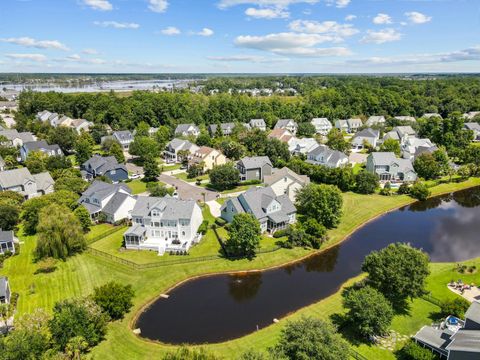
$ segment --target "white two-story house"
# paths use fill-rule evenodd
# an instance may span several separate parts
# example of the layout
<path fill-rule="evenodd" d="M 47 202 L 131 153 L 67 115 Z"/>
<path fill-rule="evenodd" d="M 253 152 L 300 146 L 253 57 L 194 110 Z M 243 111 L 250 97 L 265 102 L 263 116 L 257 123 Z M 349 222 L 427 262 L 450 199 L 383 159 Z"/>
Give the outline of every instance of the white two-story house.
<path fill-rule="evenodd" d="M 187 251 L 191 246 L 199 241 L 201 237 L 197 232 L 203 220 L 202 212 L 198 204 L 193 200 L 181 200 L 167 196 L 163 198 L 149 197 L 138 197 L 136 204 L 131 213 L 133 225 L 124 233 L 125 246 L 127 249 L 148 250 L 158 251 L 161 256 L 167 251 Z"/>

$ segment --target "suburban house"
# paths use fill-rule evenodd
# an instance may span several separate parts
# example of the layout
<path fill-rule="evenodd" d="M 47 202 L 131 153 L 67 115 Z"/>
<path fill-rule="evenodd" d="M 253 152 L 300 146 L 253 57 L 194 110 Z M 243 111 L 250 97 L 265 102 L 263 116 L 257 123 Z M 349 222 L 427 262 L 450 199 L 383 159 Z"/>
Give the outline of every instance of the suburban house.
<path fill-rule="evenodd" d="M 0 172 L 0 191 L 12 191 L 17 192 L 24 196 L 27 199 L 54 192 L 54 181 L 48 172 L 41 173 L 33 175 L 30 172 L 27 168 L 17 168 L 19 169 L 8 170 Z"/>
<path fill-rule="evenodd" d="M 32 142 L 36 140 L 32 133 L 28 132 L 20 132 L 20 133 L 15 129 L 10 129 L 8 130 L 4 130 L 0 131 L 0 137 L 5 137 L 7 140 L 7 142 L 2 142 L 2 145 L 7 146 L 17 147 L 21 147 L 24 143 L 28 142 Z"/>
<path fill-rule="evenodd" d="M 316 145 L 318 146 L 311 150 L 307 154 L 307 162 L 316 165 L 320 165 L 325 166 L 331 168 L 336 168 L 347 165 L 349 161 L 348 156 L 343 153 L 339 151 L 330 149 L 327 145 Z"/>
<path fill-rule="evenodd" d="M 199 148 L 198 146 L 194 144 L 187 140 L 179 139 L 175 138 L 167 144 L 163 154 L 167 163 L 172 162 L 179 162 L 183 161 L 182 154 L 179 152 L 185 151 L 189 153 L 188 157 L 190 158 Z"/>
<path fill-rule="evenodd" d="M 226 201 L 221 208 L 221 217 L 227 221 L 232 222 L 235 215 L 242 213 L 250 213 L 259 221 L 262 232 L 268 232 L 273 233 L 277 230 L 284 229 L 289 225 L 296 221 L 296 209 L 289 197 L 285 194 L 277 196 L 271 187 L 253 187 L 235 198 L 232 198 Z"/>
<path fill-rule="evenodd" d="M 294 136 L 289 130 L 285 129 L 282 129 L 278 128 L 280 129 L 273 129 L 268 135 L 269 138 L 275 138 L 283 142 L 288 143 Z"/>
<path fill-rule="evenodd" d="M 371 147 L 376 148 L 380 135 L 380 131 L 369 128 L 360 131 L 355 134 L 352 140 L 352 148 L 355 149 L 359 150 L 364 148 L 364 143 L 368 143 Z"/>
<path fill-rule="evenodd" d="M 410 160 L 397 158 L 393 152 L 372 152 L 367 159 L 366 170 L 377 175 L 382 182 L 412 182 L 417 179 L 417 175 Z"/>
<path fill-rule="evenodd" d="M 14 118 L 11 114 L 0 114 L 0 121 L 3 121 L 5 124 L 7 128 L 12 128 L 16 126 L 16 122 Z"/>
<path fill-rule="evenodd" d="M 46 110 L 43 111 L 36 114 L 36 119 L 42 122 L 47 123 L 54 127 L 62 126 L 67 127 L 74 129 L 79 133 L 82 131 L 89 131 L 89 128 L 94 124 L 84 119 L 73 119 L 67 116 L 63 115 L 61 116 L 56 113 L 52 113 Z"/>
<path fill-rule="evenodd" d="M 455 360 L 469 360 L 480 359 L 480 302 L 474 301 L 465 313 L 465 320 L 461 320 L 454 316 L 449 316 L 443 321 L 439 325 L 427 326 L 422 327 L 413 337 L 415 342 L 437 354 L 440 359 Z"/>
<path fill-rule="evenodd" d="M 472 112 L 465 113 L 463 114 L 463 118 L 467 120 L 473 120 L 476 116 L 480 116 L 480 111 L 470 111 Z"/>
<path fill-rule="evenodd" d="M 370 126 L 380 126 L 385 124 L 386 120 L 384 116 L 370 116 L 366 122 L 365 125 Z"/>
<path fill-rule="evenodd" d="M 311 124 L 316 128 L 316 133 L 325 136 L 329 133 L 332 128 L 332 125 L 330 121 L 326 118 L 314 118 L 311 120 Z"/>
<path fill-rule="evenodd" d="M 93 123 L 88 121 L 84 119 L 75 119 L 67 118 L 58 125 L 61 126 L 68 127 L 73 129 L 78 133 L 84 132 L 88 132 L 93 125 Z"/>
<path fill-rule="evenodd" d="M 349 133 L 353 133 L 357 132 L 359 128 L 363 126 L 363 123 L 361 119 L 357 118 L 351 118 L 347 120 L 348 127 L 348 131 Z"/>
<path fill-rule="evenodd" d="M 124 164 L 119 164 L 114 156 L 103 157 L 99 155 L 95 154 L 91 158 L 81 165 L 82 177 L 89 181 L 99 176 L 104 176 L 110 179 L 113 183 L 117 183 L 128 179 L 128 170 Z"/>
<path fill-rule="evenodd" d="M 49 111 L 45 110 L 36 114 L 36 119 L 44 123 L 47 123 L 53 126 L 54 126 L 53 123 L 56 123 L 60 117 L 58 113 L 53 113 Z"/>
<path fill-rule="evenodd" d="M 347 120 L 336 120 L 335 123 L 335 127 L 341 131 L 342 132 L 349 132 L 349 126 Z"/>
<path fill-rule="evenodd" d="M 136 203 L 136 198 L 132 196 L 130 188 L 124 184 L 109 184 L 101 181 L 95 180 L 90 186 L 82 195 L 78 201 L 78 203 L 85 207 L 88 211 L 93 221 L 102 213 L 106 216 L 106 221 L 110 223 L 115 223 L 124 219 L 130 219 L 130 214 Z"/>
<path fill-rule="evenodd" d="M 480 124 L 476 122 L 468 122 L 463 124 L 465 129 L 473 131 L 474 135 L 474 141 L 480 141 Z"/>
<path fill-rule="evenodd" d="M 216 124 L 212 124 L 208 126 L 208 130 L 211 137 L 215 136 L 218 126 L 220 126 L 222 133 L 224 136 L 228 136 L 232 134 L 236 124 L 234 123 L 222 123 L 218 125 Z"/>
<path fill-rule="evenodd" d="M 263 182 L 265 176 L 271 175 L 273 167 L 272 164 L 267 156 L 258 156 L 254 157 L 245 157 L 237 162 L 237 168 L 240 173 L 240 181 L 258 180 Z"/>
<path fill-rule="evenodd" d="M 132 226 L 124 233 L 125 247 L 128 249 L 149 250 L 158 251 L 159 255 L 163 255 L 166 251 L 188 251 L 192 245 L 199 242 L 202 237 L 198 234 L 198 230 L 203 220 L 202 212 L 198 204 L 193 200 L 180 200 L 168 196 L 163 198 L 147 197 L 139 197 L 132 211 Z"/>
<path fill-rule="evenodd" d="M 4 171 L 5 169 L 6 164 L 3 158 L 0 155 L 0 171 Z"/>
<path fill-rule="evenodd" d="M 199 164 L 203 163 L 203 171 L 212 170 L 214 166 L 223 165 L 227 163 L 227 158 L 219 151 L 213 148 L 205 146 L 202 146 L 195 151 L 189 161 L 189 166 L 195 164 Z"/>
<path fill-rule="evenodd" d="M 395 116 L 394 119 L 404 122 L 411 122 L 415 123 L 416 122 L 416 118 L 411 116 Z"/>
<path fill-rule="evenodd" d="M 266 124 L 264 120 L 265 119 L 251 119 L 249 123 L 251 129 L 253 129 L 257 128 L 263 131 L 266 131 Z"/>
<path fill-rule="evenodd" d="M 134 140 L 134 136 L 129 130 L 125 130 L 123 131 L 116 131 L 112 133 L 112 138 L 118 142 L 119 142 L 122 147 L 124 150 L 128 150 L 130 145 Z"/>
<path fill-rule="evenodd" d="M 428 119 L 433 118 L 438 118 L 442 119 L 442 116 L 440 114 L 436 113 L 427 113 L 423 114 L 422 118 Z"/>
<path fill-rule="evenodd" d="M 271 187 L 276 196 L 287 195 L 292 202 L 295 202 L 297 192 L 302 188 L 310 183 L 309 177 L 305 175 L 300 175 L 286 167 L 275 171 L 270 175 L 264 176 L 264 183 Z"/>
<path fill-rule="evenodd" d="M 200 130 L 195 124 L 191 123 L 192 124 L 180 124 L 176 127 L 175 132 L 175 136 L 185 136 L 183 137 L 192 136 L 197 136 L 200 134 Z"/>
<path fill-rule="evenodd" d="M 404 141 L 406 138 L 411 137 L 415 137 L 416 133 L 414 129 L 410 126 L 398 126 L 393 128 L 390 132 L 386 133 L 383 139 L 384 141 L 388 139 L 392 139 L 400 141 Z"/>
<path fill-rule="evenodd" d="M 295 135 L 298 129 L 298 125 L 294 120 L 290 119 L 281 119 L 280 121 L 279 119 L 274 127 L 274 129 L 285 129 L 289 131 L 294 135 Z"/>
<path fill-rule="evenodd" d="M 25 162 L 28 156 L 31 152 L 41 152 L 48 156 L 60 156 L 64 155 L 60 147 L 56 144 L 50 145 L 44 140 L 40 140 L 38 141 L 28 142 L 24 143 L 20 149 L 20 156 L 22 161 Z"/>
<path fill-rule="evenodd" d="M 413 161 L 416 157 L 423 153 L 429 152 L 432 153 L 439 148 L 434 144 L 427 138 L 421 139 L 414 137 L 407 137 L 401 142 L 401 146 L 402 156 L 405 159 L 409 159 Z"/>
<path fill-rule="evenodd" d="M 3 276 L 1 277 L 0 278 L 0 304 L 10 304 L 11 292 L 8 279 L 8 278 Z"/>
<path fill-rule="evenodd" d="M 13 255 L 15 252 L 15 248 L 14 243 L 18 243 L 19 242 L 17 238 L 14 235 L 13 231 L 5 231 L 0 228 L 0 254 L 4 254 L 8 251 L 12 253 Z"/>
<path fill-rule="evenodd" d="M 290 153 L 296 155 L 302 154 L 305 155 L 310 151 L 318 146 L 318 143 L 316 139 L 312 138 L 297 138 L 293 137 L 295 138 L 290 139 L 288 143 Z"/>

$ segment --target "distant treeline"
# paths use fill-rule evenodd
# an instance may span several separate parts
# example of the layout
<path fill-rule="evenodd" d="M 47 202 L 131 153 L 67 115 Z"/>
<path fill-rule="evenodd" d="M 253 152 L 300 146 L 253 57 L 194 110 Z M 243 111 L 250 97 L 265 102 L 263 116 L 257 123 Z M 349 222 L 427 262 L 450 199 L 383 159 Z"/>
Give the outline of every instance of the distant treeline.
<path fill-rule="evenodd" d="M 461 113 L 480 109 L 480 77 L 467 77 L 455 76 L 426 80 L 410 80 L 398 77 L 384 77 L 350 76 L 308 77 L 276 77 L 275 82 L 280 82 L 282 86 L 296 88 L 302 95 L 294 97 L 273 96 L 269 97 L 251 97 L 247 95 L 238 95 L 221 94 L 210 96 L 186 92 L 172 93 L 156 93 L 136 91 L 130 97 L 120 97 L 113 93 L 91 94 L 76 94 L 23 92 L 20 96 L 20 113 L 29 118 L 40 111 L 47 110 L 110 125 L 115 129 L 127 128 L 132 129 L 142 120 L 153 126 L 165 125 L 173 126 L 179 123 L 192 122 L 198 125 L 225 122 L 246 122 L 253 118 L 264 118 L 270 127 L 280 118 L 291 118 L 301 122 L 310 120 L 314 117 L 326 117 L 332 120 L 358 116 L 383 115 L 387 116 L 406 115 L 420 116 L 427 112 L 439 112 L 443 117 L 456 111 Z M 207 88 L 225 89 L 250 82 L 258 87 L 272 83 L 273 78 L 216 78 L 206 81 Z"/>

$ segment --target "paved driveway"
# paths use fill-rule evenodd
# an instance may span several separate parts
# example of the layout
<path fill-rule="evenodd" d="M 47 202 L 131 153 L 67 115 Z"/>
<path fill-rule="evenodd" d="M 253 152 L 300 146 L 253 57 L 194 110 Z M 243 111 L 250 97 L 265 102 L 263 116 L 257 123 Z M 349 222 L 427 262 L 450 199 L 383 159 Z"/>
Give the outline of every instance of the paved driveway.
<path fill-rule="evenodd" d="M 202 193 L 205 193 L 205 200 L 206 202 L 214 200 L 218 197 L 218 193 L 186 182 L 164 173 L 160 175 L 159 180 L 176 188 L 180 198 L 185 200 L 192 199 L 197 201 L 199 200 L 203 201 L 204 199 Z"/>

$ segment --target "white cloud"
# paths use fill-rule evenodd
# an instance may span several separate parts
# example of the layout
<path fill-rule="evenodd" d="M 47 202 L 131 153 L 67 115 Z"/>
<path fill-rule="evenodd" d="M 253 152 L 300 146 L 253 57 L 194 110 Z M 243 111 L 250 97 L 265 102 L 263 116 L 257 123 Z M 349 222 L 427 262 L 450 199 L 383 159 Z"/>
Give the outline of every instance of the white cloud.
<path fill-rule="evenodd" d="M 82 51 L 82 53 L 89 55 L 94 55 L 98 54 L 98 51 L 95 49 L 91 48 L 87 48 Z"/>
<path fill-rule="evenodd" d="M 179 30 L 178 28 L 171 26 L 170 26 L 166 28 L 161 30 L 160 33 L 164 35 L 170 36 L 177 35 L 181 34 L 180 28 Z"/>
<path fill-rule="evenodd" d="M 351 21 L 357 18 L 357 16 L 352 14 L 349 15 L 348 14 L 345 18 L 345 21 Z"/>
<path fill-rule="evenodd" d="M 411 23 L 418 24 L 423 24 L 431 21 L 432 17 L 430 16 L 428 16 L 419 12 L 414 11 L 412 12 L 406 12 L 405 15 L 409 20 Z"/>
<path fill-rule="evenodd" d="M 393 29 L 389 28 L 381 30 L 378 31 L 368 30 L 366 35 L 361 40 L 362 43 L 369 43 L 382 44 L 387 42 L 391 42 L 401 40 L 402 34 Z"/>
<path fill-rule="evenodd" d="M 358 65 L 373 65 L 390 66 L 413 65 L 448 63 L 466 61 L 480 61 L 480 46 L 475 46 L 473 47 L 456 51 L 440 53 L 428 54 L 401 55 L 393 57 L 374 57 L 363 59 L 350 60 L 348 63 Z"/>
<path fill-rule="evenodd" d="M 392 23 L 392 19 L 388 14 L 380 13 L 376 16 L 374 17 L 373 22 L 375 24 L 390 24 Z"/>
<path fill-rule="evenodd" d="M 149 5 L 148 7 L 151 11 L 159 13 L 162 13 L 166 11 L 169 5 L 168 1 L 166 0 L 149 0 Z"/>
<path fill-rule="evenodd" d="M 112 10 L 113 8 L 112 4 L 107 0 L 83 0 L 83 3 L 88 6 L 95 10 L 108 11 Z"/>
<path fill-rule="evenodd" d="M 250 17 L 257 18 L 269 19 L 282 18 L 287 18 L 290 16 L 289 12 L 285 11 L 281 8 L 276 7 L 278 8 L 248 8 L 245 12 L 246 15 Z"/>
<path fill-rule="evenodd" d="M 47 58 L 45 55 L 41 54 L 6 54 L 5 56 L 11 59 L 18 60 L 28 60 L 36 62 L 43 62 L 47 60 Z"/>
<path fill-rule="evenodd" d="M 336 39 L 329 35 L 297 33 L 291 32 L 289 33 L 276 33 L 263 36 L 238 36 L 235 40 L 235 44 L 239 47 L 261 50 L 273 53 L 279 55 L 286 55 L 304 57 L 337 56 L 345 56 L 351 54 L 349 50 L 343 47 L 323 48 L 317 48 L 316 45 L 326 42 L 330 42 Z"/>
<path fill-rule="evenodd" d="M 290 30 L 297 32 L 311 34 L 328 34 L 334 37 L 335 41 L 342 41 L 344 37 L 349 37 L 359 33 L 359 30 L 355 28 L 350 24 L 340 24 L 335 21 L 327 21 L 321 22 L 306 20 L 294 20 L 289 25 Z"/>
<path fill-rule="evenodd" d="M 95 21 L 94 24 L 98 26 L 105 27 L 112 27 L 118 29 L 137 29 L 141 26 L 139 24 L 135 23 L 120 22 L 114 21 L 105 21 L 99 22 L 101 21 Z"/>
<path fill-rule="evenodd" d="M 208 28 L 204 28 L 199 32 L 193 32 L 190 34 L 194 35 L 198 35 L 199 36 L 209 37 L 213 35 L 214 33 L 214 31 Z"/>
<path fill-rule="evenodd" d="M 64 58 L 56 59 L 54 59 L 54 61 L 59 62 L 71 62 L 78 63 L 91 64 L 100 65 L 108 63 L 104 60 L 99 58 L 83 58 L 79 55 L 77 54 L 73 54 Z"/>
<path fill-rule="evenodd" d="M 334 5 L 338 8 L 344 8 L 348 6 L 351 1 L 352 0 L 326 0 L 327 5 L 329 6 Z"/>
<path fill-rule="evenodd" d="M 290 5 L 299 3 L 314 4 L 319 2 L 319 0 L 219 0 L 218 6 L 222 9 L 239 5 L 253 5 L 263 7 L 273 7 L 280 8 L 284 9 L 289 7 Z M 344 0 L 336 0 L 339 1 L 346 1 Z"/>
<path fill-rule="evenodd" d="M 28 37 L 21 37 L 19 38 L 6 38 L 0 39 L 1 42 L 11 43 L 13 44 L 20 45 L 26 47 L 31 47 L 41 49 L 54 49 L 67 51 L 68 49 L 65 45 L 60 42 L 56 40 L 36 40 L 32 38 Z"/>
<path fill-rule="evenodd" d="M 230 56 L 210 56 L 206 58 L 213 61 L 222 62 L 243 62 L 264 63 L 270 63 L 287 62 L 290 60 L 287 58 L 267 58 L 262 56 L 246 55 L 234 55 Z"/>

